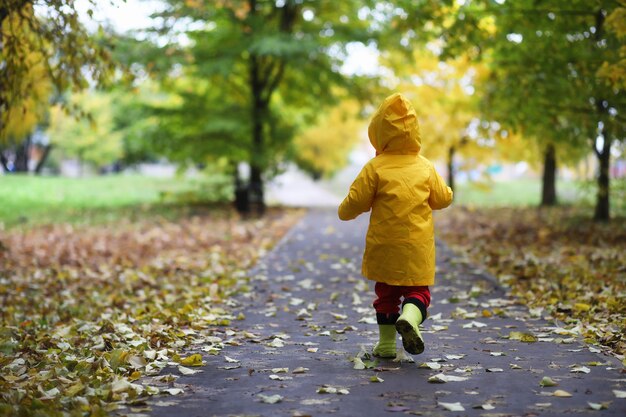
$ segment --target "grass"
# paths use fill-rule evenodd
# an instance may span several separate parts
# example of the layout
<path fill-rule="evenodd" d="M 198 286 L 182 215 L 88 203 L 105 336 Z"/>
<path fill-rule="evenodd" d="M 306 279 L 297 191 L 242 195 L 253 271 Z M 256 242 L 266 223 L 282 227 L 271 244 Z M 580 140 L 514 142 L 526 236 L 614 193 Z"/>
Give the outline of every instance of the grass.
<path fill-rule="evenodd" d="M 519 179 L 517 180 L 503 181 L 488 183 L 464 183 L 457 186 L 455 192 L 454 201 L 455 205 L 482 207 L 535 207 L 539 205 L 541 197 L 541 180 Z M 567 181 L 561 180 L 556 183 L 558 205 L 568 205 L 577 206 L 592 213 L 595 205 L 596 189 L 595 183 L 579 181 Z M 612 216 L 626 216 L 626 180 L 611 179 L 611 196 L 610 200 Z"/>
<path fill-rule="evenodd" d="M 6 227 L 21 225 L 34 225 L 63 222 L 80 223 L 96 223 L 109 221 L 124 217 L 144 216 L 154 212 L 162 213 L 178 210 L 192 199 L 192 195 L 196 195 L 200 187 L 206 184 L 206 180 L 183 178 L 156 178 L 137 175 L 116 175 L 81 178 L 43 177 L 9 175 L 0 177 L 0 222 Z"/>
<path fill-rule="evenodd" d="M 152 215 L 158 215 L 170 218 L 194 211 L 194 203 L 227 201 L 233 193 L 224 182 L 224 178 L 217 177 L 198 179 L 182 178 L 156 178 L 137 175 L 115 175 L 81 178 L 43 177 L 7 175 L 0 177 L 0 227 L 30 226 L 64 222 L 88 224 L 109 222 L 122 218 L 133 220 Z M 537 178 L 488 183 L 459 183 L 455 192 L 455 205 L 483 207 L 517 207 L 538 206 L 541 193 L 541 182 Z M 595 187 L 578 182 L 560 180 L 557 185 L 559 203 L 577 205 L 593 211 Z M 612 180 L 613 190 L 611 195 L 612 215 L 626 216 L 626 180 Z M 347 191 L 349 184 L 340 186 L 336 181 L 324 184 L 339 195 Z"/>
<path fill-rule="evenodd" d="M 459 184 L 455 192 L 455 204 L 482 206 L 535 206 L 540 203 L 541 195 L 541 181 L 532 179 L 521 179 L 488 183 L 467 183 Z M 560 202 L 568 204 L 573 203 L 581 199 L 582 195 L 582 191 L 577 183 L 570 181 L 559 181 L 557 184 L 557 195 Z"/>

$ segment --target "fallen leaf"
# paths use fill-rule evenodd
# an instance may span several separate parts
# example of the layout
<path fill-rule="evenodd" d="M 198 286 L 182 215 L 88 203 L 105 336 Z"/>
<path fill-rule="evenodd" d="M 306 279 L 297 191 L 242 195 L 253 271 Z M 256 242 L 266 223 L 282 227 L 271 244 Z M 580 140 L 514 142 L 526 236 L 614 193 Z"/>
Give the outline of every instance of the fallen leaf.
<path fill-rule="evenodd" d="M 543 377 L 539 384 L 540 386 L 545 387 L 551 387 L 556 386 L 559 384 L 549 377 L 545 376 L 547 377 Z"/>
<path fill-rule="evenodd" d="M 465 411 L 465 409 L 461 404 L 460 402 L 451 403 L 443 402 L 438 402 L 438 405 L 443 407 L 444 408 L 449 411 Z"/>
<path fill-rule="evenodd" d="M 309 368 L 302 367 L 298 367 L 291 372 L 294 374 L 303 374 L 310 370 L 309 369 Z"/>
<path fill-rule="evenodd" d="M 285 346 L 284 342 L 282 339 L 278 338 L 274 338 L 267 346 L 275 348 L 281 348 Z"/>
<path fill-rule="evenodd" d="M 554 390 L 553 396 L 558 397 L 572 397 L 572 394 L 566 391 L 562 390 L 556 390 L 555 392 Z"/>
<path fill-rule="evenodd" d="M 239 363 L 240 361 L 236 359 L 230 358 L 230 357 L 225 355 L 224 358 L 226 362 L 231 363 Z"/>
<path fill-rule="evenodd" d="M 626 398 L 626 391 L 618 390 L 613 390 L 613 392 L 616 398 L 621 398 L 619 399 Z"/>
<path fill-rule="evenodd" d="M 402 363 L 404 362 L 409 363 L 414 363 L 415 359 L 407 353 L 404 349 L 397 350 L 396 357 L 391 361 L 395 362 Z"/>
<path fill-rule="evenodd" d="M 377 375 L 370 377 L 370 382 L 376 383 L 380 383 L 384 382 L 384 379 L 381 378 Z"/>
<path fill-rule="evenodd" d="M 197 367 L 202 366 L 204 365 L 202 357 L 202 355 L 198 354 L 193 354 L 181 360 L 180 359 L 180 364 L 186 366 L 190 366 Z"/>
<path fill-rule="evenodd" d="M 608 409 L 609 403 L 607 402 L 599 403 L 587 402 L 587 403 L 591 409 L 596 410 Z"/>
<path fill-rule="evenodd" d="M 463 358 L 467 355 L 461 354 L 457 355 L 451 354 L 449 355 L 445 355 L 446 359 L 451 360 L 458 360 Z"/>
<path fill-rule="evenodd" d="M 538 341 L 537 337 L 529 333 L 526 333 L 514 331 L 509 333 L 509 340 L 517 340 L 526 343 L 533 343 Z"/>
<path fill-rule="evenodd" d="M 179 372 L 184 375 L 193 375 L 204 371 L 201 370 L 195 370 L 182 366 L 179 365 L 178 368 Z"/>
<path fill-rule="evenodd" d="M 498 372 L 503 372 L 503 369 L 501 368 L 487 368 L 486 371 L 487 372 L 497 373 Z"/>
<path fill-rule="evenodd" d="M 147 365 L 147 361 L 142 356 L 134 355 L 133 355 L 128 358 L 128 364 L 135 369 L 138 369 L 143 368 Z"/>
<path fill-rule="evenodd" d="M 184 390 L 180 388 L 170 388 L 168 389 L 164 389 L 163 392 L 165 392 L 173 396 L 175 396 L 184 393 Z"/>
<path fill-rule="evenodd" d="M 441 369 L 442 365 L 436 362 L 426 362 L 419 365 L 420 368 L 428 368 L 433 370 L 437 370 Z"/>
<path fill-rule="evenodd" d="M 481 404 L 473 406 L 472 408 L 476 409 L 491 410 L 495 409 L 496 408 L 492 405 L 488 403 L 484 403 L 486 404 Z"/>
<path fill-rule="evenodd" d="M 353 357 L 354 364 L 353 369 L 357 370 L 361 370 L 365 369 L 365 365 L 361 358 L 357 357 L 355 357 L 354 359 Z"/>
<path fill-rule="evenodd" d="M 256 394 L 258 398 L 259 397 L 263 403 L 269 404 L 273 404 L 281 402 L 284 398 L 283 396 L 277 394 L 273 395 Z"/>
<path fill-rule="evenodd" d="M 481 322 L 473 321 L 471 322 L 466 324 L 461 327 L 466 328 L 482 328 L 487 327 L 487 324 Z"/>
<path fill-rule="evenodd" d="M 56 387 L 44 392 L 43 398 L 50 399 L 55 397 L 59 395 L 60 394 L 60 390 Z M 130 383 L 128 383 L 129 388 L 130 387 Z M 113 390 L 115 391 L 113 392 L 119 392 L 117 391 Z"/>
<path fill-rule="evenodd" d="M 294 306 L 298 306 L 302 304 L 305 300 L 298 298 L 292 298 L 289 303 L 290 305 Z"/>
<path fill-rule="evenodd" d="M 591 308 L 592 306 L 588 304 L 584 303 L 575 303 L 574 305 L 574 309 L 580 312 L 588 312 Z"/>
<path fill-rule="evenodd" d="M 348 389 L 342 387 L 338 387 L 327 385 L 325 385 L 319 388 L 318 388 L 316 392 L 320 394 L 330 394 L 347 395 L 350 393 Z"/>
<path fill-rule="evenodd" d="M 447 375 L 443 373 L 442 373 L 435 375 L 428 378 L 428 382 L 433 383 L 459 382 L 468 380 L 470 378 L 464 377 L 460 377 L 452 375 Z"/>
<path fill-rule="evenodd" d="M 281 381 L 290 380 L 294 378 L 287 376 L 280 376 L 275 374 L 271 374 L 268 379 Z"/>

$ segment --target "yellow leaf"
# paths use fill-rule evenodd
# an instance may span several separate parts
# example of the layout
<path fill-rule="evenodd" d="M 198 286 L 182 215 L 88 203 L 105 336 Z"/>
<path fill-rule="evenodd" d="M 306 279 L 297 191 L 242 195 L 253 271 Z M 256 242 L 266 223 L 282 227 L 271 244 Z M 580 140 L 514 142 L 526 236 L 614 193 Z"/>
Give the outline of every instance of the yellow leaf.
<path fill-rule="evenodd" d="M 71 397 L 75 396 L 76 395 L 82 391 L 85 387 L 81 382 L 79 382 L 69 387 L 65 390 L 65 395 Z"/>
<path fill-rule="evenodd" d="M 510 340 L 518 340 L 522 342 L 528 343 L 532 343 L 537 342 L 537 338 L 534 335 L 527 333 L 518 332 L 514 331 L 515 332 L 510 332 L 509 337 Z"/>
<path fill-rule="evenodd" d="M 562 390 L 556 390 L 553 394 L 553 396 L 558 397 L 572 397 L 572 394 L 566 391 Z"/>
<path fill-rule="evenodd" d="M 591 305 L 583 303 L 575 303 L 574 305 L 574 309 L 578 311 L 585 312 L 589 311 L 591 309 Z"/>
<path fill-rule="evenodd" d="M 492 317 L 493 314 L 489 310 L 485 309 L 482 312 L 482 316 L 486 318 Z"/>
<path fill-rule="evenodd" d="M 200 354 L 194 354 L 185 358 L 180 361 L 180 364 L 187 366 L 195 366 L 195 367 L 199 366 L 203 366 L 203 362 L 202 357 Z"/>

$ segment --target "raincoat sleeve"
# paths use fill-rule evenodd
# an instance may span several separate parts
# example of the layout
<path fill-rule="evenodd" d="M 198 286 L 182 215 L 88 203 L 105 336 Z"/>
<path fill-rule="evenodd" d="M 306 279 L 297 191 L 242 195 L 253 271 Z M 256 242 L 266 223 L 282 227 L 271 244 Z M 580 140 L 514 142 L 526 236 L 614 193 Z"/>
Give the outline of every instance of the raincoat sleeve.
<path fill-rule="evenodd" d="M 371 164 L 367 164 L 358 175 L 352 184 L 348 195 L 341 203 L 338 210 L 338 215 L 341 220 L 350 220 L 355 218 L 360 214 L 369 211 L 372 205 L 374 196 L 376 192 L 377 183 L 374 169 Z"/>
<path fill-rule="evenodd" d="M 451 204 L 453 197 L 453 192 L 450 187 L 445 184 L 445 182 L 431 164 L 431 173 L 429 181 L 430 188 L 429 205 L 433 210 L 442 209 L 447 207 Z"/>

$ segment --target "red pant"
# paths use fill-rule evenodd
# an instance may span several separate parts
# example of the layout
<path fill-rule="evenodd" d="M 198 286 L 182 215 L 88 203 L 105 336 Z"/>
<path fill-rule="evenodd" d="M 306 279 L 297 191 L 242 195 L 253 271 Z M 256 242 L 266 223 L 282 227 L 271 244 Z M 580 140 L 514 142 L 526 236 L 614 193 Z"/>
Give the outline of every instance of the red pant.
<path fill-rule="evenodd" d="M 417 305 L 422 312 L 424 319 L 426 316 L 426 310 L 430 304 L 431 294 L 428 286 L 394 286 L 379 282 L 375 284 L 375 291 L 377 298 L 373 304 L 376 311 L 379 324 L 383 324 L 387 321 L 395 322 L 394 317 L 397 317 L 400 311 L 401 298 L 404 299 L 403 303 L 411 303 Z"/>

